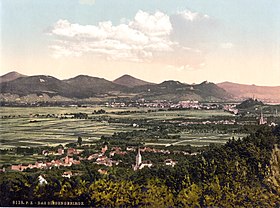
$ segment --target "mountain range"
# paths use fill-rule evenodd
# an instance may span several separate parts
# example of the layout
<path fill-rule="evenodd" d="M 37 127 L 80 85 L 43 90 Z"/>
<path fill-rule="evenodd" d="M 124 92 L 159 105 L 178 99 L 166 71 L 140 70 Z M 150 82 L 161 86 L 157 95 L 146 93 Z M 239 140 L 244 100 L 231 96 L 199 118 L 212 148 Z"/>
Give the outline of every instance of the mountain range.
<path fill-rule="evenodd" d="M 16 98 L 24 97 L 32 95 L 35 100 L 39 97 L 46 96 L 51 100 L 54 97 L 59 97 L 67 99 L 87 99 L 94 98 L 100 101 L 103 101 L 113 99 L 132 99 L 132 100 L 144 98 L 146 100 L 169 100 L 174 101 L 187 100 L 212 101 L 223 101 L 230 100 L 247 98 L 253 95 L 258 96 L 262 95 L 263 97 L 257 99 L 271 99 L 276 102 L 280 102 L 280 87 L 271 87 L 249 86 L 226 82 L 217 84 L 205 81 L 199 84 L 187 84 L 172 80 L 165 81 L 159 84 L 152 83 L 144 81 L 129 75 L 124 75 L 112 81 L 107 80 L 103 78 L 94 77 L 86 75 L 81 75 L 65 80 L 60 80 L 54 77 L 45 75 L 28 76 L 20 74 L 16 72 L 11 72 L 0 77 L 1 100 L 10 100 L 11 97 Z"/>

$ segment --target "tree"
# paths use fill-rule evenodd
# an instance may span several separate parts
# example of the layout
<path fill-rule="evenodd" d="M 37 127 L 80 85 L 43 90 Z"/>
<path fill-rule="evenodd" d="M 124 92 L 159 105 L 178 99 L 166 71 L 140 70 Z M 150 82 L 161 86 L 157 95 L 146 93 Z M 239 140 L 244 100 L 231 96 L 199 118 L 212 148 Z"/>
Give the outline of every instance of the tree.
<path fill-rule="evenodd" d="M 105 180 L 99 180 L 92 183 L 89 188 L 89 195 L 91 200 L 90 204 L 96 207 L 134 207 L 138 205 L 140 201 L 140 190 L 138 185 L 134 185 L 131 181 L 122 181 L 116 182 Z"/>
<path fill-rule="evenodd" d="M 201 207 L 200 204 L 200 199 L 202 195 L 202 190 L 198 185 L 194 184 L 192 184 L 192 185 L 183 189 L 182 189 L 177 198 L 177 199 L 179 203 L 182 207 Z"/>
<path fill-rule="evenodd" d="M 82 137 L 79 136 L 77 142 L 80 147 L 82 144 Z"/>
<path fill-rule="evenodd" d="M 141 204 L 145 207 L 174 207 L 174 197 L 171 191 L 165 184 L 163 184 L 165 183 L 157 178 L 156 179 L 152 179 L 147 182 L 147 186 L 146 184 L 143 188 L 142 186 L 141 199 Z"/>

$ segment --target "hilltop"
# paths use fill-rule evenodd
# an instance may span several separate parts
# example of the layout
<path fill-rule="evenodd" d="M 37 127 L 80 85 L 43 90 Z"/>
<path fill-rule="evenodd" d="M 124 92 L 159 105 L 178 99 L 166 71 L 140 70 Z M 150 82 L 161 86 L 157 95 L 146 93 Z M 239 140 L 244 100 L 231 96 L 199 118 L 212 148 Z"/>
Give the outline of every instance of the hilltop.
<path fill-rule="evenodd" d="M 263 106 L 264 104 L 263 102 L 256 99 L 255 99 L 250 98 L 242 102 L 238 105 L 237 104 L 236 108 L 241 109 L 255 108 L 257 106 Z"/>
<path fill-rule="evenodd" d="M 76 92 L 70 97 L 83 98 L 94 97 L 98 95 L 119 92 L 124 91 L 125 87 L 118 84 L 116 84 L 103 78 L 93 77 L 85 75 L 80 75 L 63 81 L 70 85 L 74 92 Z"/>
<path fill-rule="evenodd" d="M 154 83 L 147 82 L 142 80 L 126 74 L 114 80 L 113 83 L 114 83 L 125 86 L 129 87 L 133 87 L 137 86 L 153 84 Z"/>
<path fill-rule="evenodd" d="M 0 76 L 0 83 L 5 82 L 11 81 L 17 79 L 21 77 L 26 77 L 26 75 L 21 74 L 15 71 L 11 71 L 13 72 L 10 72 L 2 76 Z"/>
<path fill-rule="evenodd" d="M 66 83 L 54 77 L 50 76 L 40 75 L 35 75 L 37 76 L 33 76 L 21 77 L 11 81 L 5 82 L 0 84 L 1 93 L 6 93 L 15 94 L 21 96 L 23 96 L 33 94 L 40 95 L 44 93 L 49 95 L 52 96 L 57 95 L 61 95 L 67 97 L 72 95 L 70 94 L 74 91 L 73 87 Z"/>

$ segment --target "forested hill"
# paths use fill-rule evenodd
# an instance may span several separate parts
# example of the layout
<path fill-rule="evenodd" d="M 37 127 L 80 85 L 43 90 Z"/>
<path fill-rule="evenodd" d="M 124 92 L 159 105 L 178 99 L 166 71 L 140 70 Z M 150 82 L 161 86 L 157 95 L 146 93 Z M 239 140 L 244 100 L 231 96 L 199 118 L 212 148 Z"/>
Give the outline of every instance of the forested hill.
<path fill-rule="evenodd" d="M 235 107 L 237 107 L 239 109 L 245 109 L 254 108 L 258 106 L 262 106 L 265 104 L 261 101 L 259 101 L 256 99 L 248 98 L 250 99 L 247 99 Z"/>
<path fill-rule="evenodd" d="M 81 202 L 88 206 L 99 207 L 280 207 L 279 164 L 280 127 L 274 128 L 262 125 L 258 131 L 243 139 L 233 139 L 223 146 L 211 146 L 201 154 L 194 156 L 188 156 L 174 167 L 160 166 L 151 169 L 145 168 L 135 172 L 130 169 L 125 169 L 121 167 L 112 167 L 108 174 L 102 176 L 98 174 L 97 170 L 92 170 L 83 165 L 87 174 L 74 177 L 70 179 L 60 177 L 59 170 L 51 170 L 45 177 L 49 183 L 44 185 L 38 185 L 38 173 L 27 172 L 17 173 L 8 172 L 0 173 L 1 199 L 1 206 L 11 206 L 11 200 L 52 201 L 66 201 Z"/>

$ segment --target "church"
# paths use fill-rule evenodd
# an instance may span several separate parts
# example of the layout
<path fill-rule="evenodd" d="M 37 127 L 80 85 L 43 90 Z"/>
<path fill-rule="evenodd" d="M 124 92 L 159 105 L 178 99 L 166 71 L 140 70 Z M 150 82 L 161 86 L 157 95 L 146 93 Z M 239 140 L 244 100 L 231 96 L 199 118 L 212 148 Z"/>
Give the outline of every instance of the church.
<path fill-rule="evenodd" d="M 145 167 L 149 167 L 149 169 L 152 165 L 151 161 L 143 161 L 142 163 L 142 157 L 140 148 L 138 148 L 138 152 L 136 156 L 136 162 L 134 166 L 133 165 L 133 170 L 136 171 L 141 169 Z"/>

